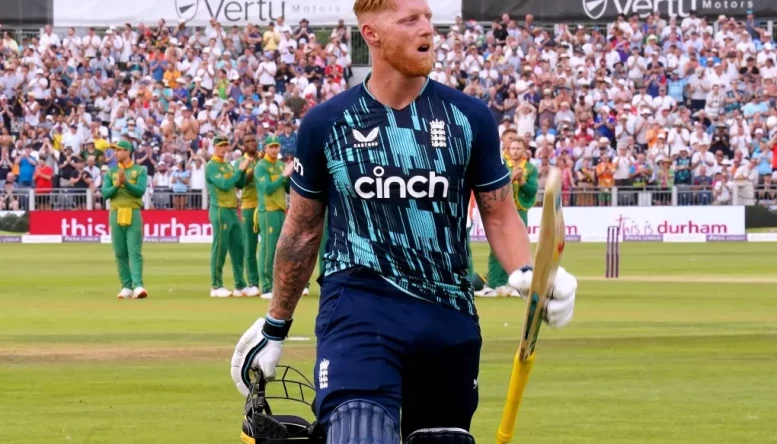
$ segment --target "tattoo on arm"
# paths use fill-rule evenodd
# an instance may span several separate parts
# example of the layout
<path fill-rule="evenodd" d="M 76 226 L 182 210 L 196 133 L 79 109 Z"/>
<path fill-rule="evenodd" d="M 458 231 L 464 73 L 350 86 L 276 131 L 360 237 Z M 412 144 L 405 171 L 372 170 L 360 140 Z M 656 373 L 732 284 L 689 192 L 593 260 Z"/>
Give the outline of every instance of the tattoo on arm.
<path fill-rule="evenodd" d="M 291 318 L 304 289 L 310 278 L 315 267 L 319 248 L 323 233 L 324 219 L 326 208 L 323 202 L 302 197 L 292 190 L 291 195 L 290 208 L 285 221 L 278 242 L 274 262 L 274 279 L 273 296 L 269 310 L 270 316 L 276 319 L 287 320 Z"/>
<path fill-rule="evenodd" d="M 498 203 L 510 199 L 512 192 L 512 184 L 509 183 L 501 188 L 486 192 L 476 192 L 475 197 L 479 212 L 484 214 L 490 212 Z"/>

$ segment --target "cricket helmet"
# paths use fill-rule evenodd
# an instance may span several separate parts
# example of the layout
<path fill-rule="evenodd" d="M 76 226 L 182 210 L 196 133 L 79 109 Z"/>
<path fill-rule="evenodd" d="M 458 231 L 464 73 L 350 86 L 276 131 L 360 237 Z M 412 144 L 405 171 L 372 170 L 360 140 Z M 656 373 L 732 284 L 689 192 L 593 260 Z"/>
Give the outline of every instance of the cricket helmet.
<path fill-rule="evenodd" d="M 302 417 L 291 415 L 274 415 L 267 400 L 272 399 L 292 401 L 307 405 L 312 411 L 312 399 L 315 389 L 309 380 L 296 369 L 286 366 L 277 366 L 277 373 L 278 377 L 271 381 L 267 381 L 260 371 L 254 372 L 251 378 L 250 392 L 246 399 L 244 420 L 242 426 L 241 441 L 246 444 L 277 444 L 297 442 L 304 442 L 324 444 L 326 440 L 323 430 L 316 422 L 311 423 Z M 280 393 L 276 395 L 267 395 L 267 384 L 273 385 L 272 393 Z"/>
<path fill-rule="evenodd" d="M 472 285 L 474 289 L 474 291 L 481 291 L 487 284 L 487 279 L 483 276 L 477 272 L 473 272 L 473 274 L 471 278 Z"/>

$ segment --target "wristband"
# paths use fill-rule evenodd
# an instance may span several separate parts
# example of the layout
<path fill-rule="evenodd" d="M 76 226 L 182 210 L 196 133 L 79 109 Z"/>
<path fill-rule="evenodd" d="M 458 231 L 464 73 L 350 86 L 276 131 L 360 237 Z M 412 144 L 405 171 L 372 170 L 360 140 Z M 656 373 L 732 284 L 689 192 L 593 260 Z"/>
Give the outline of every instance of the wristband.
<path fill-rule="evenodd" d="M 263 335 L 269 340 L 282 341 L 287 338 L 293 321 L 293 319 L 285 320 L 277 320 L 268 315 L 265 318 L 265 323 L 262 330 Z"/>

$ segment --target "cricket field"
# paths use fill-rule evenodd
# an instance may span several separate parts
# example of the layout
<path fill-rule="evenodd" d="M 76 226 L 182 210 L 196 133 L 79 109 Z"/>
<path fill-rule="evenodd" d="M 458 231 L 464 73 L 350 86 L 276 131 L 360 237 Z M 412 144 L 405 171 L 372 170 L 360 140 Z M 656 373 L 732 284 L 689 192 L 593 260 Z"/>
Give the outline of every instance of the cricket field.
<path fill-rule="evenodd" d="M 604 280 L 605 244 L 568 244 L 562 265 L 580 278 L 574 322 L 562 331 L 543 327 L 537 347 L 537 358 L 517 422 L 515 444 L 607 443 L 704 444 L 777 443 L 777 248 L 771 243 L 621 244 L 621 278 Z M 229 378 L 229 362 L 235 343 L 247 327 L 266 312 L 267 300 L 209 298 L 209 245 L 145 245 L 145 280 L 149 300 L 117 300 L 118 283 L 110 245 L 88 244 L 30 245 L 0 245 L 0 443 L 100 443 L 123 444 L 181 443 L 238 444 L 244 402 Z M 494 442 L 524 315 L 524 301 L 517 299 L 477 299 L 484 336 L 479 383 L 480 404 L 472 430 L 479 443 Z M 315 338 L 313 332 L 318 286 L 312 285 L 313 294 L 301 300 L 291 335 L 309 340 L 287 342 L 282 363 L 293 365 L 312 377 Z M 484 273 L 488 247 L 475 243 L 476 269 Z M 228 263 L 226 283 L 233 285 Z"/>

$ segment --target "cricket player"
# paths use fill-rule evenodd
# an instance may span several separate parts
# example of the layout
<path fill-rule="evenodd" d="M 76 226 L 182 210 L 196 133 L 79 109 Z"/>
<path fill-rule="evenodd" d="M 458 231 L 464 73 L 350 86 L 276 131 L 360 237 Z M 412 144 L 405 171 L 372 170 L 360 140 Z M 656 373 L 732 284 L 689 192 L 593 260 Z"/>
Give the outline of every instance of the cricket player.
<path fill-rule="evenodd" d="M 512 187 L 512 195 L 520 217 L 525 225 L 528 226 L 528 211 L 535 205 L 538 188 L 538 169 L 528 161 L 525 144 L 521 141 L 511 140 L 507 149 L 508 160 L 506 164 L 510 167 Z M 509 277 L 492 250 L 489 254 L 488 262 L 487 285 L 480 291 L 475 293 L 476 296 L 485 297 L 503 297 L 520 296 L 516 290 L 507 284 Z"/>
<path fill-rule="evenodd" d="M 289 189 L 289 178 L 293 169 L 293 163 L 285 164 L 279 159 L 280 141 L 276 135 L 270 135 L 265 138 L 264 149 L 264 157 L 257 163 L 253 174 L 256 182 L 256 191 L 258 204 L 256 214 L 260 233 L 262 237 L 260 247 L 258 263 L 261 277 L 261 298 L 271 300 L 273 284 L 273 264 L 277 244 L 284 222 L 286 211 L 286 196 Z"/>
<path fill-rule="evenodd" d="M 205 172 L 210 204 L 209 217 L 212 225 L 213 239 L 211 258 L 211 297 L 240 297 L 248 295 L 244 277 L 244 252 L 241 228 L 237 213 L 237 187 L 242 189 L 250 159 L 243 158 L 236 168 L 224 160 L 230 143 L 225 137 L 217 136 L 213 141 L 214 153 L 207 165 Z M 227 253 L 229 253 L 235 282 L 235 290 L 232 292 L 224 288 L 222 271 L 225 263 Z"/>
<path fill-rule="evenodd" d="M 511 177 L 500 153 L 497 124 L 483 101 L 428 79 L 434 60 L 432 13 L 426 0 L 356 0 L 354 10 L 362 37 L 368 45 L 373 66 L 370 76 L 362 83 L 307 111 L 300 125 L 294 172 L 291 177 L 291 203 L 277 247 L 274 266 L 274 285 L 269 310 L 239 340 L 232 359 L 231 375 L 239 391 L 246 396 L 251 367 L 273 378 L 302 291 L 313 271 L 327 213 L 328 240 L 316 327 L 315 415 L 327 434 L 327 443 L 475 443 L 468 431 L 478 402 L 478 370 L 482 339 L 469 275 L 466 220 L 468 198 L 474 190 L 488 240 L 502 266 L 511 272 L 510 285 L 527 295 L 532 275 L 532 255 L 527 231 L 513 203 Z M 560 267 L 544 317 L 549 325 L 564 326 L 572 319 L 577 280 Z"/>
<path fill-rule="evenodd" d="M 103 198 L 110 201 L 110 210 L 109 219 L 112 244 L 122 288 L 117 297 L 121 299 L 135 298 L 140 299 L 148 297 L 142 279 L 143 269 L 142 244 L 143 240 L 143 223 L 141 213 L 143 206 L 142 198 L 146 190 L 148 177 L 146 167 L 134 164 L 131 158 L 134 146 L 128 141 L 122 140 L 112 146 L 116 151 L 117 166 L 112 168 L 105 174 L 101 191 Z"/>
<path fill-rule="evenodd" d="M 238 159 L 233 162 L 233 168 L 238 169 L 241 162 L 246 159 L 249 161 L 246 170 L 241 197 L 241 208 L 243 241 L 245 257 L 245 266 L 247 277 L 247 288 L 244 296 L 253 297 L 260 295 L 259 284 L 259 277 L 257 261 L 257 250 L 259 231 L 259 227 L 255 219 L 255 214 L 257 210 L 257 195 L 254 180 L 254 168 L 263 155 L 257 151 L 257 143 L 256 134 L 244 134 L 242 139 L 244 152 L 242 159 Z"/>

